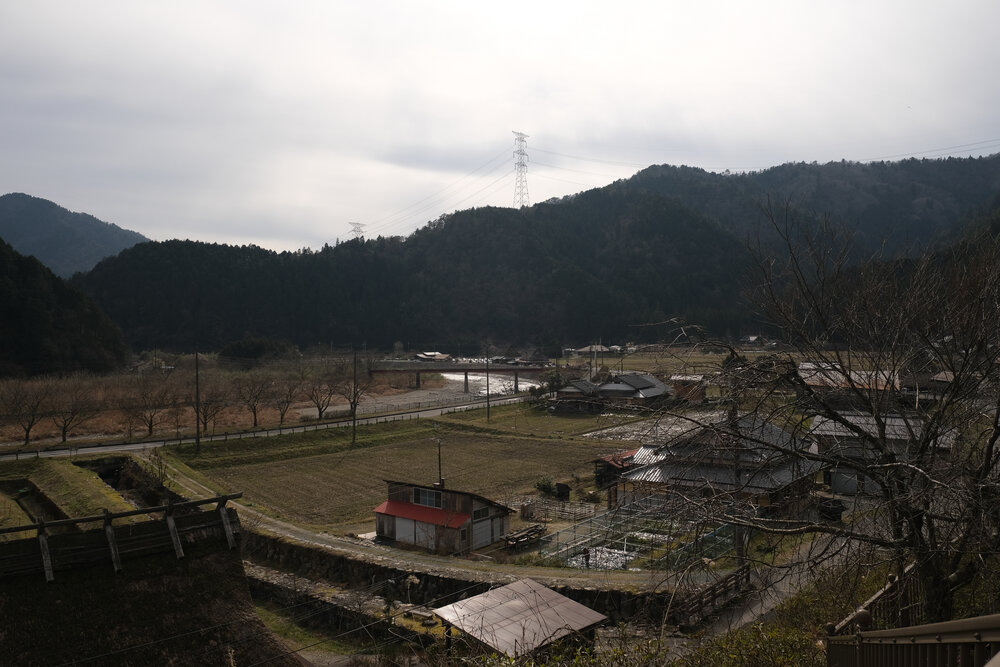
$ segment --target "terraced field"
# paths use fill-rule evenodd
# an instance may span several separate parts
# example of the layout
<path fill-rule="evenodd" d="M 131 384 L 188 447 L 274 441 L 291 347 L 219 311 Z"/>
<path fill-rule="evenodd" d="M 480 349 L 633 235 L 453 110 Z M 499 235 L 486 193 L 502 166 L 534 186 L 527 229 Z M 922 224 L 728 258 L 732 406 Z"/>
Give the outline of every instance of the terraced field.
<path fill-rule="evenodd" d="M 560 428 L 549 429 L 536 435 L 525 432 L 530 420 L 522 413 L 518 431 L 514 431 L 513 409 L 499 412 L 495 421 L 434 419 L 359 429 L 358 445 L 351 447 L 348 433 L 331 431 L 244 442 L 214 443 L 198 457 L 182 451 L 177 457 L 220 491 L 243 491 L 246 500 L 269 515 L 307 527 L 339 533 L 349 532 L 364 533 L 374 529 L 373 509 L 386 497 L 385 479 L 430 483 L 438 479 L 438 446 L 440 442 L 442 474 L 449 487 L 482 495 L 500 502 L 534 491 L 535 482 L 544 477 L 576 484 L 592 483 L 593 459 L 609 450 L 608 443 L 574 436 L 556 435 L 552 431 L 583 432 L 599 423 L 570 419 Z"/>

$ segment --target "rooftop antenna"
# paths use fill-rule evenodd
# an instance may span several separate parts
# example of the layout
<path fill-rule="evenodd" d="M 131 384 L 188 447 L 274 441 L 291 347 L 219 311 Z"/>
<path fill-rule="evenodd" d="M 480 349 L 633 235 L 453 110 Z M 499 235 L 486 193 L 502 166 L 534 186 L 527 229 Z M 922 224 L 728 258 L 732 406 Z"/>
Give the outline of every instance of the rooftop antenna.
<path fill-rule="evenodd" d="M 357 239 L 364 239 L 364 229 L 366 225 L 363 223 L 352 222 L 351 224 L 352 228 L 352 232 L 356 240 Z"/>
<path fill-rule="evenodd" d="M 528 157 L 526 149 L 526 140 L 529 136 L 519 131 L 513 131 L 515 139 L 514 150 L 513 154 L 515 161 L 515 186 L 513 206 L 519 208 L 529 206 L 529 201 L 527 185 L 527 167 Z"/>

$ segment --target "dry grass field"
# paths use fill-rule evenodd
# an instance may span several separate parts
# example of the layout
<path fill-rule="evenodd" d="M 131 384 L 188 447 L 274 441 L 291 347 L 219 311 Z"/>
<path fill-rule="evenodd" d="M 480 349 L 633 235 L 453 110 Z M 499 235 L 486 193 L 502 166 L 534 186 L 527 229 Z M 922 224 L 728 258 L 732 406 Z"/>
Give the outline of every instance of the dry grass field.
<path fill-rule="evenodd" d="M 549 423 L 545 433 L 536 422 L 533 435 L 524 429 L 533 421 L 517 408 L 501 409 L 487 425 L 483 409 L 463 416 L 463 420 L 429 419 L 359 428 L 358 444 L 352 447 L 347 428 L 277 438 L 209 444 L 197 458 L 187 450 L 171 453 L 221 491 L 243 491 L 248 502 L 271 515 L 304 526 L 337 533 L 364 533 L 374 529 L 373 509 L 385 499 L 387 479 L 431 484 L 438 479 L 438 446 L 440 442 L 443 477 L 450 488 L 476 493 L 500 502 L 510 502 L 514 497 L 535 492 L 535 482 L 545 476 L 581 487 L 593 483 L 593 459 L 625 445 L 553 434 L 557 431 L 577 433 L 599 427 L 599 418 L 556 417 L 543 414 L 536 419 Z"/>

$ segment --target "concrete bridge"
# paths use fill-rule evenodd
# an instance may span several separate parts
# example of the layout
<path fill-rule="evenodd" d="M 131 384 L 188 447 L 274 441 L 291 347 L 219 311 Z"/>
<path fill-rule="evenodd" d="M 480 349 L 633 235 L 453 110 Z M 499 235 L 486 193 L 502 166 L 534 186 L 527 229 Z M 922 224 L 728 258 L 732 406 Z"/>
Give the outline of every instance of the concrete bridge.
<path fill-rule="evenodd" d="M 512 375 L 514 379 L 514 393 L 519 391 L 519 376 L 524 375 L 535 375 L 553 368 L 549 363 L 492 363 L 455 360 L 445 361 L 391 360 L 374 361 L 370 370 L 371 374 L 380 373 L 406 373 L 415 375 L 415 387 L 421 388 L 421 373 L 464 373 L 464 392 L 469 393 L 469 373 L 485 374 Z"/>

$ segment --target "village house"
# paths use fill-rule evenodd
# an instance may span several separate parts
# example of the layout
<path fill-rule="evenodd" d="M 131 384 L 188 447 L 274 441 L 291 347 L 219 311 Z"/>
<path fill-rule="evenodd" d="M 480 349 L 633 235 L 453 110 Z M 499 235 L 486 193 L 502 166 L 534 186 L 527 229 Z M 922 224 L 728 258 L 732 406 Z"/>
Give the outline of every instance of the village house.
<path fill-rule="evenodd" d="M 673 374 L 669 379 L 673 388 L 673 394 L 676 399 L 691 403 L 702 403 L 706 397 L 706 389 L 705 376 L 700 374 Z"/>
<path fill-rule="evenodd" d="M 617 486 L 610 491 L 616 503 L 625 504 L 646 496 L 667 496 L 676 493 L 707 498 L 726 496 L 740 499 L 771 513 L 792 513 L 807 499 L 821 466 L 809 456 L 815 452 L 815 446 L 750 413 L 731 423 L 728 419 L 703 426 L 664 445 L 642 447 L 633 456 L 634 468 L 623 473 Z"/>
<path fill-rule="evenodd" d="M 634 458 L 639 449 L 631 449 L 625 451 L 621 451 L 599 457 L 593 461 L 595 468 L 594 476 L 597 487 L 603 489 L 616 484 L 622 473 L 634 466 Z"/>
<path fill-rule="evenodd" d="M 827 393 L 851 389 L 856 390 L 882 392 L 900 389 L 900 378 L 897 372 L 877 369 L 869 370 L 846 369 L 839 364 L 827 362 L 809 362 L 803 361 L 798 366 L 797 373 L 804 385 L 814 392 Z"/>
<path fill-rule="evenodd" d="M 597 384 L 584 379 L 570 380 L 564 387 L 557 391 L 556 400 L 564 408 L 576 409 L 582 411 L 598 411 L 611 404 L 617 405 L 646 406 L 669 397 L 669 388 L 654 375 L 638 373 L 619 374 L 603 384 Z"/>
<path fill-rule="evenodd" d="M 867 486 L 874 484 L 861 472 L 864 467 L 874 464 L 882 453 L 876 443 L 884 446 L 888 454 L 900 461 L 907 461 L 914 448 L 920 446 L 924 439 L 924 426 L 922 417 L 897 414 L 881 415 L 878 419 L 870 414 L 844 411 L 836 413 L 836 418 L 821 416 L 814 417 L 811 424 L 811 434 L 818 444 L 820 454 L 827 458 L 843 461 L 841 465 L 834 465 L 824 470 L 824 481 L 833 493 L 846 494 L 864 494 Z M 955 440 L 954 431 L 940 435 L 924 445 L 935 448 L 939 453 L 948 454 Z"/>
<path fill-rule="evenodd" d="M 509 530 L 511 509 L 479 495 L 445 488 L 443 481 L 430 485 L 424 485 L 385 480 L 388 487 L 387 500 L 374 509 L 376 520 L 376 537 L 403 545 L 411 545 L 439 553 L 464 553 L 487 546 L 501 539 Z"/>

